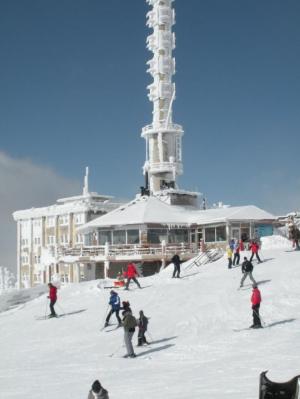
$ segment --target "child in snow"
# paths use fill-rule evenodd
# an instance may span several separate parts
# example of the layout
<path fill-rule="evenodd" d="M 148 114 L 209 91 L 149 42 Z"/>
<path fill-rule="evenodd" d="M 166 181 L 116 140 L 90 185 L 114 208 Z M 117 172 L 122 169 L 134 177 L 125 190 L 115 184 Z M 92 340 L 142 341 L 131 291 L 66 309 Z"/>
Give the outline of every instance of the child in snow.
<path fill-rule="evenodd" d="M 227 246 L 226 251 L 228 262 L 228 267 L 229 269 L 232 268 L 232 255 L 233 253 L 231 248 L 229 247 L 231 246 Z"/>
<path fill-rule="evenodd" d="M 90 390 L 88 395 L 88 399 L 109 399 L 108 391 L 102 387 L 99 381 L 97 379 L 92 385 L 91 390 Z"/>
<path fill-rule="evenodd" d="M 146 341 L 145 333 L 147 330 L 148 323 L 148 319 L 144 314 L 142 310 L 139 313 L 140 316 L 138 320 L 137 319 L 138 331 L 138 345 L 136 346 L 141 346 L 145 343 L 146 344 L 148 344 L 147 339 Z"/>

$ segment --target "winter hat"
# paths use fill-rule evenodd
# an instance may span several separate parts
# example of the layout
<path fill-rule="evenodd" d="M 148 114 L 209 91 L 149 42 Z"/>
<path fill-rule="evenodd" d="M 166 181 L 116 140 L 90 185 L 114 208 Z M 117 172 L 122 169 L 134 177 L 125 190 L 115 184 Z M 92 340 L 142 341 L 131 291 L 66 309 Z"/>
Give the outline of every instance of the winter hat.
<path fill-rule="evenodd" d="M 101 385 L 99 381 L 97 380 L 96 379 L 92 385 L 92 391 L 95 393 L 99 393 L 101 389 Z"/>
<path fill-rule="evenodd" d="M 113 289 L 112 291 L 111 289 L 110 294 L 112 294 L 116 293 Z"/>
<path fill-rule="evenodd" d="M 254 288 L 252 289 L 257 288 L 257 284 L 253 284 L 252 286 Z"/>

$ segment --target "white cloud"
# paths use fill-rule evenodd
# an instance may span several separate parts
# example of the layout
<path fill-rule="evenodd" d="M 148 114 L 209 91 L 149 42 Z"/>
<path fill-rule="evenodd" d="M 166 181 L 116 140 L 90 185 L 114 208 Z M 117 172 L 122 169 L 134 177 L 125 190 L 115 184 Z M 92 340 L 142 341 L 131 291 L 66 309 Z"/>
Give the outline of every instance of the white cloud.
<path fill-rule="evenodd" d="M 15 159 L 0 151 L 0 250 L 0 265 L 8 267 L 15 272 L 16 268 L 16 224 L 13 219 L 12 214 L 14 211 L 34 207 L 46 206 L 55 203 L 58 198 L 80 194 L 82 189 L 79 181 L 67 179 L 59 175 L 50 168 L 35 164 L 30 159 Z"/>

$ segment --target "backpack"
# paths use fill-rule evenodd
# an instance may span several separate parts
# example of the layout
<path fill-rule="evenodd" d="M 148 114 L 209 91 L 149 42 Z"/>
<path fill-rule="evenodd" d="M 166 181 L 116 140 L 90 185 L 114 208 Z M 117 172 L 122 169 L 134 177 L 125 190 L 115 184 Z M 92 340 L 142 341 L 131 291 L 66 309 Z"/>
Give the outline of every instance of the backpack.
<path fill-rule="evenodd" d="M 137 326 L 137 322 L 135 317 L 131 314 L 129 312 L 126 316 L 126 324 L 128 327 L 128 329 L 131 329 L 136 327 Z"/>

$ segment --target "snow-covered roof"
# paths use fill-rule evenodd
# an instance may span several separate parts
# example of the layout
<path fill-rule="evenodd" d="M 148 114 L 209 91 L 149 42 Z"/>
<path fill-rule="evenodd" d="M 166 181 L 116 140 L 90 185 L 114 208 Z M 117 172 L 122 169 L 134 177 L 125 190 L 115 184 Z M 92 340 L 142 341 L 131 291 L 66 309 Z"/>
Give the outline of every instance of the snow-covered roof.
<path fill-rule="evenodd" d="M 153 224 L 158 224 L 172 226 L 188 226 L 194 224 L 206 224 L 240 220 L 274 220 L 275 216 L 255 206 L 249 206 L 231 207 L 203 210 L 192 209 L 188 207 L 170 205 L 153 196 L 142 196 L 102 216 L 97 218 L 90 222 L 82 226 L 79 230 L 86 233 L 102 227 L 123 226 L 130 225 Z"/>
<path fill-rule="evenodd" d="M 58 203 L 48 206 L 15 211 L 13 215 L 14 220 L 21 220 L 31 218 L 36 218 L 48 216 L 62 215 L 70 213 L 75 213 L 86 212 L 90 210 L 95 212 L 99 211 L 108 212 L 116 208 L 119 204 L 112 202 L 104 196 L 99 195 L 95 193 L 89 193 L 86 195 L 84 195 L 73 197 L 58 200 Z M 102 201 L 99 199 L 103 199 Z"/>
<path fill-rule="evenodd" d="M 244 220 L 248 221 L 255 220 L 268 220 L 272 221 L 276 219 L 276 217 L 270 213 L 263 210 L 253 205 L 246 205 L 248 206 L 228 207 L 220 208 L 203 210 L 197 211 L 193 214 L 193 222 L 199 224 L 215 223 L 219 222 L 230 221 L 237 221 Z"/>

